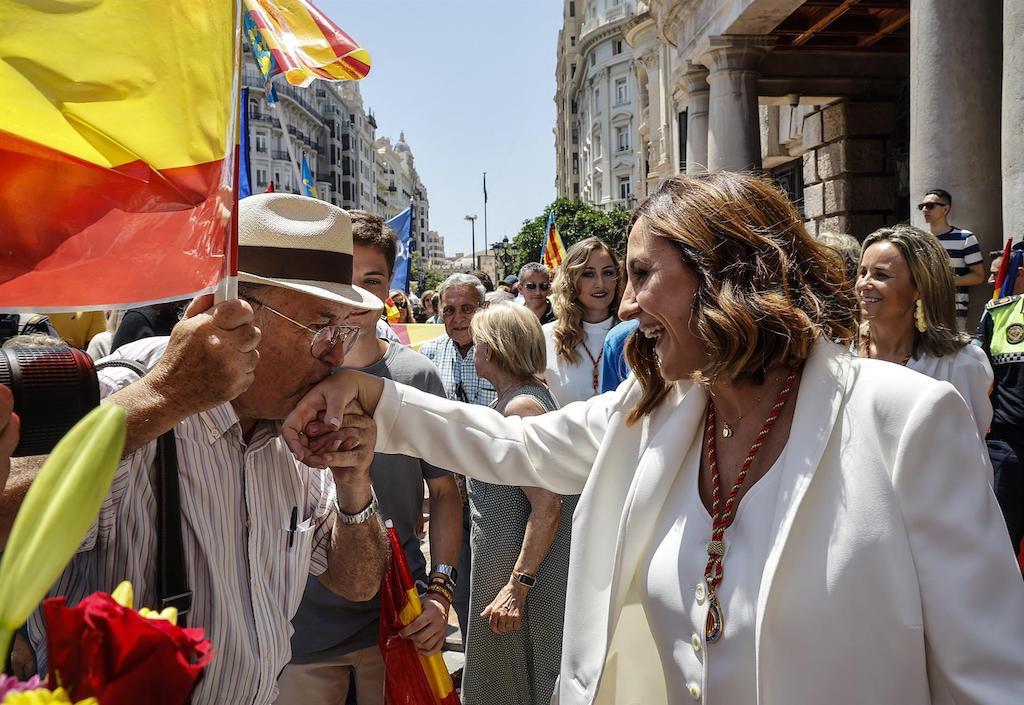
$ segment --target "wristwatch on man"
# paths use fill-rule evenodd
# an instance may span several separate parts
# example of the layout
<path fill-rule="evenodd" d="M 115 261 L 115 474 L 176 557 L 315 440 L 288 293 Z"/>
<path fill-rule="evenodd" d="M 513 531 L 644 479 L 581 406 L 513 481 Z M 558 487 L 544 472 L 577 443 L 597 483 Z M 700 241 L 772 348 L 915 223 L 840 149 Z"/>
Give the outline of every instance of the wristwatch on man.
<path fill-rule="evenodd" d="M 446 581 L 450 581 L 454 585 L 457 581 L 458 573 L 456 568 L 449 564 L 440 563 L 433 566 L 431 572 L 431 577 L 438 575 L 444 576 Z"/>
<path fill-rule="evenodd" d="M 529 587 L 533 587 L 537 583 L 536 577 L 527 573 L 518 571 L 513 571 L 513 576 L 519 584 Z"/>
<path fill-rule="evenodd" d="M 355 514 L 349 514 L 342 511 L 337 504 L 336 509 L 339 521 L 343 524 L 348 525 L 356 525 L 361 524 L 367 521 L 379 511 L 379 507 L 377 497 L 371 487 L 371 499 L 367 507 Z"/>

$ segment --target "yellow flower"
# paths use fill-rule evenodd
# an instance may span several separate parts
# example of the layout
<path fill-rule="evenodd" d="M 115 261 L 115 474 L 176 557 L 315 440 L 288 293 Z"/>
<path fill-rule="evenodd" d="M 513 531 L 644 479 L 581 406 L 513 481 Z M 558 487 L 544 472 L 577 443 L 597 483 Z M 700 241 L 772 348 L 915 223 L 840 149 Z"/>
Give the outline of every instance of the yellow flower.
<path fill-rule="evenodd" d="M 110 595 L 119 605 L 128 609 L 133 609 L 134 597 L 132 584 L 128 581 L 122 581 Z M 177 626 L 178 611 L 173 607 L 168 607 L 159 612 L 142 606 L 138 611 L 141 616 L 148 619 L 164 619 Z"/>
<path fill-rule="evenodd" d="M 8 693 L 0 705 L 73 705 L 67 693 L 62 687 L 54 691 L 44 688 L 34 690 Z M 88 698 L 77 702 L 74 705 L 100 705 L 95 698 Z"/>

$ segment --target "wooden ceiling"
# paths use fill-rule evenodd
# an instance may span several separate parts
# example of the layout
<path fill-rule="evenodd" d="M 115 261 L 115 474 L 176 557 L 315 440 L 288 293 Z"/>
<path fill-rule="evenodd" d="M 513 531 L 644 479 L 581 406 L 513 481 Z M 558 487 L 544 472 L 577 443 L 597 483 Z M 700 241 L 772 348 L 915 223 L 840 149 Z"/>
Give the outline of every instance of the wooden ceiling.
<path fill-rule="evenodd" d="M 882 52 L 909 52 L 910 0 L 807 0 L 770 34 L 779 38 L 777 48 L 821 50 L 825 49 Z"/>

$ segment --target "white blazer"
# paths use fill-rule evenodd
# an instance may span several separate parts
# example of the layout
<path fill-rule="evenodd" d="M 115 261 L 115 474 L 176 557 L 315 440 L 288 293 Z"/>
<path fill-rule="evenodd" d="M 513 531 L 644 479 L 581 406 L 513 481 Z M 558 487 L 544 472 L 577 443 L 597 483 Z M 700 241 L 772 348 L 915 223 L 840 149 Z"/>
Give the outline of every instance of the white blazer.
<path fill-rule="evenodd" d="M 755 673 L 759 703 L 766 705 L 913 705 L 948 704 L 1009 705 L 1024 697 L 1024 583 L 1006 542 L 1006 528 L 991 490 L 987 456 L 965 402 L 948 383 L 929 380 L 898 365 L 855 358 L 835 344 L 820 342 L 805 365 L 780 482 L 779 497 L 756 610 Z M 662 664 L 633 584 L 674 476 L 698 470 L 680 466 L 690 444 L 700 443 L 707 397 L 702 388 L 689 382 L 678 383 L 653 415 L 631 427 L 624 420 L 640 392 L 632 378 L 617 390 L 539 417 L 508 419 L 488 409 L 464 406 L 387 381 L 376 415 L 379 452 L 408 454 L 487 482 L 539 486 L 563 494 L 582 493 L 574 517 L 561 672 L 552 702 L 562 705 L 622 704 L 667 705 Z"/>

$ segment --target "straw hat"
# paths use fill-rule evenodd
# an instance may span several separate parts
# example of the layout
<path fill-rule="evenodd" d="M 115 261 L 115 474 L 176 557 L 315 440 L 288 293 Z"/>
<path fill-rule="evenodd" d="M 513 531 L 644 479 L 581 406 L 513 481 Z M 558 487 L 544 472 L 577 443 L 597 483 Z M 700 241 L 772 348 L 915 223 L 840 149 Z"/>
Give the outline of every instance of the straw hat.
<path fill-rule="evenodd" d="M 297 291 L 331 301 L 365 309 L 382 309 L 384 304 L 370 292 L 352 285 L 353 251 L 351 219 L 346 211 L 326 202 L 308 197 L 284 193 L 268 193 L 246 197 L 239 202 L 238 257 L 239 281 L 268 285 Z"/>

